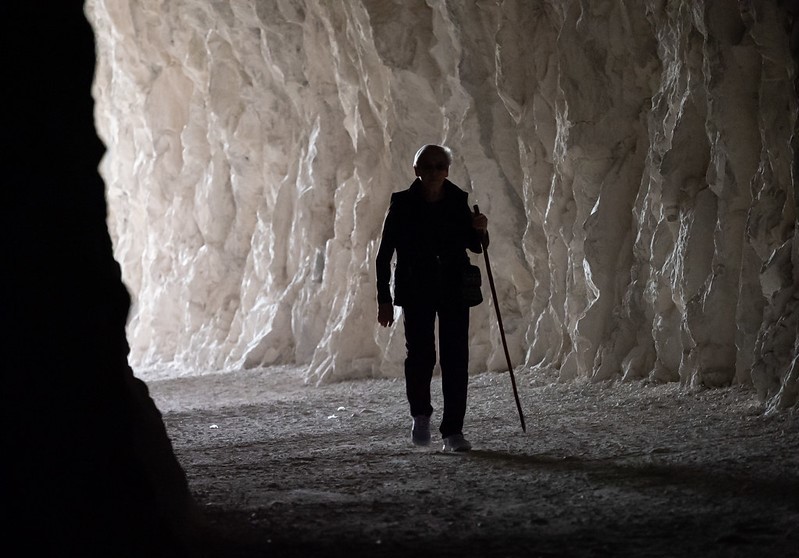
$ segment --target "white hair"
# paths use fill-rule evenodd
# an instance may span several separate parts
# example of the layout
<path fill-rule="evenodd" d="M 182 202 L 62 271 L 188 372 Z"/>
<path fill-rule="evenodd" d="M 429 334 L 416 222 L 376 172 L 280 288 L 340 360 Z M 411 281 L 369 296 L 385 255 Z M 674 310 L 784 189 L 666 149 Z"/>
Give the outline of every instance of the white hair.
<path fill-rule="evenodd" d="M 426 144 L 419 149 L 414 156 L 413 165 L 416 168 L 418 161 L 422 154 L 428 150 L 433 150 L 438 151 L 444 154 L 447 160 L 447 164 L 451 166 L 453 158 L 451 149 L 445 146 L 434 144 Z"/>

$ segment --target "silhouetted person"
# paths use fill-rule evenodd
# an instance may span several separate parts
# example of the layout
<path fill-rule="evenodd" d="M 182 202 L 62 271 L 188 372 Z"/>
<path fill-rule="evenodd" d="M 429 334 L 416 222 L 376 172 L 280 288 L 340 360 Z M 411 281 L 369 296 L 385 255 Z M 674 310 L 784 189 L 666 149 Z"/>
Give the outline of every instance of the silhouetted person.
<path fill-rule="evenodd" d="M 402 306 L 407 352 L 405 363 L 406 392 L 413 421 L 411 436 L 414 445 L 430 444 L 430 421 L 433 410 L 430 393 L 432 375 L 436 362 L 435 324 L 438 317 L 440 360 L 444 408 L 440 429 L 446 451 L 469 451 L 471 446 L 462 433 L 467 401 L 469 345 L 469 306 L 463 297 L 461 289 L 464 271 L 469 262 L 466 250 L 481 253 L 481 240 L 487 242 L 487 218 L 482 214 L 471 214 L 466 193 L 447 179 L 452 156 L 448 148 L 437 145 L 425 145 L 416 153 L 413 164 L 416 179 L 408 189 L 392 194 L 376 261 L 377 279 L 378 321 L 382 326 L 391 326 L 394 320 L 394 305 Z M 395 252 L 394 297 L 391 292 L 391 261 Z"/>

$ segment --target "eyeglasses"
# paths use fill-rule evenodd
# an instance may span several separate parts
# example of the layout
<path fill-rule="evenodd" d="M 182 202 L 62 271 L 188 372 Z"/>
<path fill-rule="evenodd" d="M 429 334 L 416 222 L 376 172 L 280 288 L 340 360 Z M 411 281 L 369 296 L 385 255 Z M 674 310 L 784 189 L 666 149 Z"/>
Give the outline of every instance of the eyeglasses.
<path fill-rule="evenodd" d="M 449 165 L 445 163 L 440 163 L 436 164 L 418 164 L 416 169 L 423 171 L 427 171 L 436 170 L 441 171 L 448 170 Z"/>

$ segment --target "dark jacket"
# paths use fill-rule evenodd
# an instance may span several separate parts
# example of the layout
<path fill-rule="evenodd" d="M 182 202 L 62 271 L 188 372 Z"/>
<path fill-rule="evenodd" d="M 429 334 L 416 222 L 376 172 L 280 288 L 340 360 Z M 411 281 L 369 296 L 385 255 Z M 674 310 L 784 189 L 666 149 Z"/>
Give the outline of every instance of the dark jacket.
<path fill-rule="evenodd" d="M 461 286 L 463 269 L 469 262 L 466 249 L 478 253 L 482 251 L 479 233 L 472 226 L 472 218 L 468 203 L 468 194 L 449 181 L 444 182 L 444 196 L 440 201 L 429 203 L 422 198 L 422 183 L 417 179 L 405 190 L 392 194 L 376 260 L 377 290 L 378 303 L 393 303 L 399 307 L 419 303 L 450 304 L 461 304 Z M 394 277 L 394 295 L 393 300 L 390 288 L 392 256 L 396 250 L 397 258 Z"/>

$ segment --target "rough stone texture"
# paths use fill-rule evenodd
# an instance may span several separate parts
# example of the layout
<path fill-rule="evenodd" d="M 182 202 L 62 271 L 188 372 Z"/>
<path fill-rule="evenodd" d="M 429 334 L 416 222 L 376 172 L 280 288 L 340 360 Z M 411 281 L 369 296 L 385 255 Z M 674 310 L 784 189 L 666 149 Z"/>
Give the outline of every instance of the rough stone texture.
<path fill-rule="evenodd" d="M 474 374 L 464 432 L 475 447 L 467 455 L 442 452 L 438 442 L 424 449 L 411 445 L 403 380 L 379 379 L 304 386 L 304 367 L 280 367 L 152 381 L 150 386 L 209 527 L 206 548 L 217 548 L 220 558 L 330 558 L 434 556 L 444 558 L 712 558 L 789 557 L 799 546 L 799 412 L 765 414 L 749 385 L 715 389 L 686 388 L 676 384 L 553 382 L 535 370 L 519 370 L 522 400 L 528 419 L 527 434 L 521 432 L 506 374 Z M 440 385 L 431 398 L 435 408 L 441 409 Z M 435 413 L 432 424 L 438 426 L 442 414 Z"/>
<path fill-rule="evenodd" d="M 412 181 L 411 156 L 423 142 L 445 142 L 456 151 L 450 179 L 468 190 L 489 218 L 492 263 L 513 363 L 558 371 L 560 379 L 650 379 L 711 387 L 752 382 L 774 409 L 796 405 L 799 380 L 799 250 L 796 184 L 795 1 L 504 1 L 500 2 L 267 0 L 231 2 L 188 0 L 90 0 L 87 8 L 97 33 L 99 60 L 95 88 L 99 132 L 110 150 L 101 169 L 107 184 L 115 251 L 137 305 L 128 329 L 134 366 L 171 372 L 247 368 L 282 363 L 309 364 L 309 381 L 399 376 L 404 349 L 401 325 L 388 332 L 377 327 L 373 259 L 389 195 Z M 504 357 L 490 303 L 473 310 L 472 371 L 503 369 Z"/>

